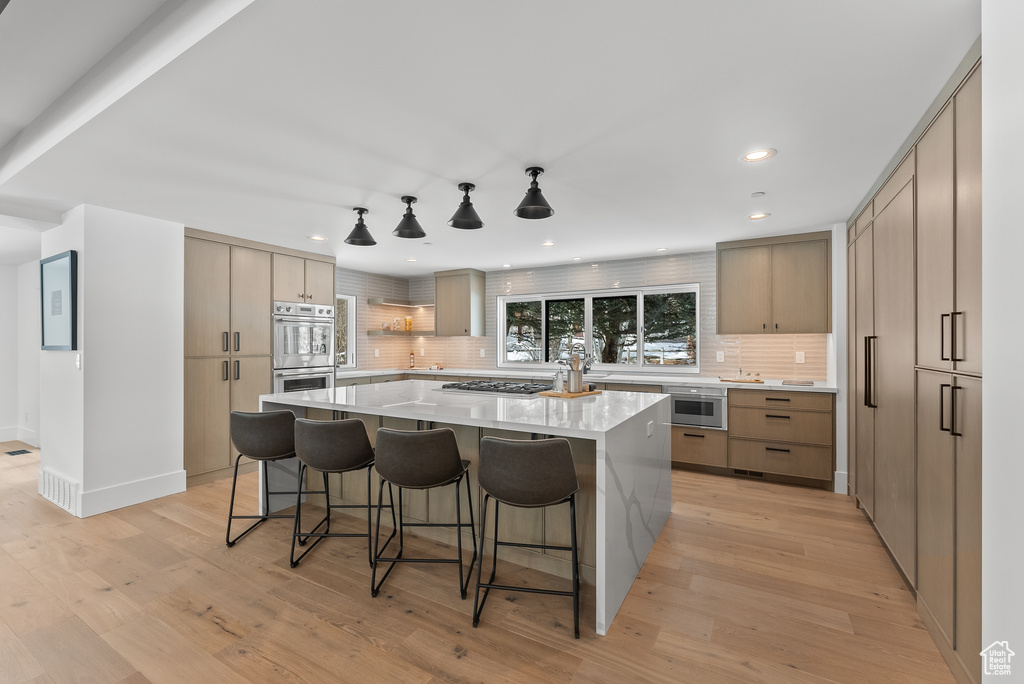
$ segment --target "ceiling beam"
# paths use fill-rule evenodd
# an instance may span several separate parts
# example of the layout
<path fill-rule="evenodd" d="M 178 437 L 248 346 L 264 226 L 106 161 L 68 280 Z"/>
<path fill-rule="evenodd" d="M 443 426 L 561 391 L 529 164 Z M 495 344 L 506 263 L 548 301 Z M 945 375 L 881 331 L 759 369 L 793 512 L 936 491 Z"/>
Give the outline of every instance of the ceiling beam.
<path fill-rule="evenodd" d="M 0 186 L 37 159 L 252 3 L 254 0 L 167 0 L 152 14 L 0 150 Z M 0 0 L 0 9 L 9 1 Z"/>

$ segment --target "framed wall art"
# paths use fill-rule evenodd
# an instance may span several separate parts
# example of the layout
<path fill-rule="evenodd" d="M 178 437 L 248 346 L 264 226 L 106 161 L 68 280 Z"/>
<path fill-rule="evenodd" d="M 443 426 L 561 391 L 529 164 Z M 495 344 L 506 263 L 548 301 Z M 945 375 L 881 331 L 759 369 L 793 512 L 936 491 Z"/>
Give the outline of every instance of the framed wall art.
<path fill-rule="evenodd" d="M 40 260 L 42 350 L 77 350 L 77 251 L 71 250 Z"/>

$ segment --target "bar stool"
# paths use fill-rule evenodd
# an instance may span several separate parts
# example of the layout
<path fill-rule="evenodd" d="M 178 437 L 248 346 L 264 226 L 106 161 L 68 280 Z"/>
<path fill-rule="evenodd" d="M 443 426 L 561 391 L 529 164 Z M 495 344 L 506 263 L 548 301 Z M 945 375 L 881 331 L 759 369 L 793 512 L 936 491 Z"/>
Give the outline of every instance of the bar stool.
<path fill-rule="evenodd" d="M 297 494 L 295 491 L 269 491 L 267 463 L 294 457 L 294 414 L 287 410 L 253 413 L 232 411 L 230 415 L 230 438 L 240 453 L 235 460 L 225 544 L 230 547 L 259 525 L 269 519 L 284 518 L 293 518 L 293 514 L 237 515 L 233 514 L 239 463 L 243 455 L 258 462 L 262 477 L 264 501 L 269 512 L 269 495 Z M 231 530 L 232 520 L 257 518 L 257 522 L 232 539 Z"/>
<path fill-rule="evenodd" d="M 371 575 L 371 596 L 375 597 L 397 562 L 428 563 L 456 563 L 459 567 L 459 583 L 461 598 L 465 599 L 477 553 L 471 493 L 468 484 L 469 461 L 461 459 L 454 432 L 449 428 L 412 431 L 405 431 L 382 428 L 377 431 L 376 468 L 380 478 L 374 538 L 374 560 Z M 451 484 L 455 485 L 456 523 L 409 523 L 403 521 L 402 489 L 430 489 Z M 404 558 L 404 527 L 455 527 L 458 553 L 457 558 Z M 378 548 L 380 532 L 380 519 L 385 482 L 394 513 L 394 487 L 398 487 L 398 500 L 397 533 L 399 538 L 397 554 L 389 558 L 382 555 L 395 536 L 394 529 L 383 546 Z M 469 526 L 473 543 L 473 555 L 464 576 L 462 560 L 462 530 Z M 459 490 L 464 481 L 471 522 L 463 524 L 459 502 Z M 376 581 L 377 567 L 382 560 L 390 563 L 379 582 Z"/>
<path fill-rule="evenodd" d="M 491 589 L 525 592 L 573 597 L 574 638 L 579 639 L 579 583 L 575 501 L 575 494 L 579 488 L 569 442 L 563 438 L 531 440 L 510 440 L 484 436 L 480 444 L 479 483 L 485 493 L 482 507 L 480 547 L 483 554 L 487 502 L 489 498 L 495 499 L 493 564 L 489 580 L 482 583 L 483 557 L 478 568 L 477 588 L 474 603 L 473 627 L 477 627 L 486 600 Z M 566 591 L 494 584 L 498 546 L 505 546 L 557 550 L 570 550 L 572 557 L 572 590 Z M 518 543 L 498 540 L 498 519 L 499 503 L 525 508 L 536 508 L 556 505 L 569 503 L 571 545 L 567 547 L 541 544 Z M 481 599 L 481 587 L 485 590 Z"/>
<path fill-rule="evenodd" d="M 295 522 L 291 549 L 290 564 L 293 569 L 325 537 L 365 537 L 367 541 L 368 562 L 372 565 L 373 557 L 370 541 L 372 527 L 371 474 L 374 463 L 374 451 L 370 443 L 363 423 L 356 419 L 332 421 L 317 421 L 297 418 L 294 425 L 295 437 L 295 452 L 300 462 L 298 476 L 298 493 L 295 511 Z M 366 504 L 331 504 L 329 492 L 329 474 L 355 472 L 361 470 L 366 470 Z M 347 509 L 360 508 L 365 510 L 367 519 L 367 533 L 331 533 L 330 528 L 332 511 L 336 509 Z M 303 494 L 323 494 L 326 502 L 326 515 L 310 532 L 301 533 L 301 507 Z M 323 490 L 304 489 L 301 485 L 308 469 L 321 471 L 323 480 Z M 295 557 L 296 543 L 301 547 L 312 537 L 316 540 L 299 556 Z"/>

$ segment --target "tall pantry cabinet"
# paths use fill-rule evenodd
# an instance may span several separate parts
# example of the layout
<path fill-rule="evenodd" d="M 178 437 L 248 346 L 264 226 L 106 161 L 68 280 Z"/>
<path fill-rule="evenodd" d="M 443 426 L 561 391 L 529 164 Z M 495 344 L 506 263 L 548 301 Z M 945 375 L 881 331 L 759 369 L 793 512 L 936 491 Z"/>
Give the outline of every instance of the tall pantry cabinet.
<path fill-rule="evenodd" d="M 981 259 L 981 69 L 979 65 L 963 82 L 908 155 L 849 230 L 849 312 L 851 355 L 851 491 L 869 516 L 917 596 L 919 613 L 958 682 L 978 682 L 981 678 L 981 505 Z"/>

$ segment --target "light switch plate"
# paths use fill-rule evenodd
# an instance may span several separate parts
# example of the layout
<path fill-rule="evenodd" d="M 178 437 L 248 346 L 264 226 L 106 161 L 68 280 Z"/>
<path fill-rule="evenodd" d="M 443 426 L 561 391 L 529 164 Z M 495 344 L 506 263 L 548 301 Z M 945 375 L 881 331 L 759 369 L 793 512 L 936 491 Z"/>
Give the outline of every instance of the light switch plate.
<path fill-rule="evenodd" d="M 800 364 L 805 363 L 805 352 L 799 350 L 796 354 L 795 363 Z"/>
<path fill-rule="evenodd" d="M 648 421 L 647 426 L 647 436 L 649 437 L 653 436 L 654 428 L 654 422 L 652 421 Z"/>
<path fill-rule="evenodd" d="M 485 358 L 486 354 L 484 349 L 480 349 L 479 351 L 480 355 L 481 358 Z"/>
<path fill-rule="evenodd" d="M 75 362 L 75 367 L 80 370 L 82 366 L 82 360 L 81 353 L 77 353 L 76 355 Z"/>
<path fill-rule="evenodd" d="M 425 348 L 420 348 L 420 356 L 425 356 Z"/>
<path fill-rule="evenodd" d="M 716 352 L 716 361 L 719 363 L 724 363 L 725 358 L 724 353 L 724 351 L 720 351 Z"/>
<path fill-rule="evenodd" d="M 374 356 L 375 358 L 379 358 L 380 354 L 379 349 L 374 348 Z"/>

